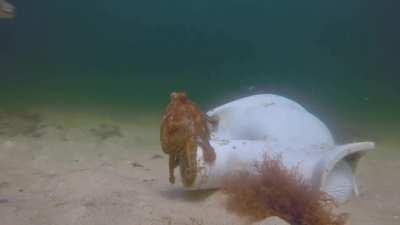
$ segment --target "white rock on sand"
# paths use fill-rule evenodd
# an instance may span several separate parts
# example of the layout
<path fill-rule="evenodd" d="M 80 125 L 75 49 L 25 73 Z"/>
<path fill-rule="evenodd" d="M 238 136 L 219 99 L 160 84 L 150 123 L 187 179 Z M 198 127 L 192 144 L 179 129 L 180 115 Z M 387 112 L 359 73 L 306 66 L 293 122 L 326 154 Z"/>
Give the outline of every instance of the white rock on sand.
<path fill-rule="evenodd" d="M 4 0 L 0 0 L 0 9 L 5 12 L 8 13 L 12 13 L 14 12 L 15 8 L 13 5 L 8 2 Z"/>
<path fill-rule="evenodd" d="M 253 223 L 252 225 L 290 225 L 289 223 L 279 217 L 273 216 L 274 217 L 270 217 L 260 222 Z"/>
<path fill-rule="evenodd" d="M 0 0 L 0 19 L 13 19 L 15 16 L 15 7 L 11 4 L 4 0 Z"/>

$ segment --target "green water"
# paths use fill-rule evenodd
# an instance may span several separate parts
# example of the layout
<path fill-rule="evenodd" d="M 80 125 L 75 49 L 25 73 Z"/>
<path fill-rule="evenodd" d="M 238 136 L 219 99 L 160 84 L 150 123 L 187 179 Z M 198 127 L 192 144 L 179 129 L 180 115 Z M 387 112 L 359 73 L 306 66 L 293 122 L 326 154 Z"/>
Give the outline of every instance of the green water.
<path fill-rule="evenodd" d="M 355 0 L 349 1 L 265 1 L 257 0 L 211 1 L 207 0 L 165 1 L 108 1 L 100 0 L 76 1 L 44 0 L 39 3 L 35 1 L 12 1 L 18 9 L 15 21 L 0 21 L 0 101 L 3 107 L 38 107 L 71 108 L 96 111 L 109 110 L 130 113 L 139 112 L 160 117 L 167 102 L 169 93 L 176 90 L 184 90 L 205 110 L 238 97 L 259 93 L 271 93 L 280 94 L 299 102 L 323 120 L 336 132 L 351 127 L 367 137 L 376 137 L 389 130 L 394 137 L 400 123 L 400 83 L 398 62 L 400 58 L 400 31 L 396 29 L 398 18 L 395 2 L 389 1 L 380 2 Z"/>

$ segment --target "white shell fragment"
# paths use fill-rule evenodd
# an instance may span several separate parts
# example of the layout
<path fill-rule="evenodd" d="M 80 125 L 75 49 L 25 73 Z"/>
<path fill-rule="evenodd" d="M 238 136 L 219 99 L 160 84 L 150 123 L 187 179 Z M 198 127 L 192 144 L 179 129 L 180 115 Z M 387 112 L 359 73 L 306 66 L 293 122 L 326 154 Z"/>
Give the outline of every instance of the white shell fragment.
<path fill-rule="evenodd" d="M 253 223 L 252 225 L 290 225 L 289 223 L 282 219 L 276 216 L 271 216 L 273 217 L 269 217 L 261 221 Z"/>
<path fill-rule="evenodd" d="M 304 178 L 308 179 L 317 187 L 331 195 L 339 203 L 344 203 L 354 195 L 358 195 L 358 191 L 354 175 L 358 160 L 367 152 L 375 148 L 374 143 L 370 142 L 355 143 L 336 146 L 329 130 L 321 121 L 295 102 L 280 96 L 263 94 L 240 99 L 226 104 L 208 112 L 207 115 L 219 117 L 219 124 L 213 132 L 211 143 L 216 152 L 216 160 L 212 166 L 203 161 L 202 148 L 198 147 L 197 156 L 198 166 L 196 179 L 192 187 L 188 188 L 193 190 L 200 189 L 211 189 L 220 187 L 224 176 L 236 170 L 249 170 L 253 168 L 254 162 L 263 159 L 265 154 L 272 156 L 281 155 L 283 164 L 288 168 L 297 167 Z"/>

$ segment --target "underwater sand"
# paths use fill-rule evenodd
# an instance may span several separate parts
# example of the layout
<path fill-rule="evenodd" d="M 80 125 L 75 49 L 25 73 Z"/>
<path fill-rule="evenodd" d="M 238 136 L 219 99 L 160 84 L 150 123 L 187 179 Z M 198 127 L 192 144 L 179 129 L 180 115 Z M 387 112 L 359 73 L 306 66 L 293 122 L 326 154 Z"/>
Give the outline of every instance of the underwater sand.
<path fill-rule="evenodd" d="M 180 185 L 170 185 L 168 181 L 167 158 L 160 149 L 158 142 L 158 120 L 153 117 L 140 117 L 135 120 L 124 119 L 87 112 L 41 110 L 39 117 L 27 114 L 3 113 L 0 119 L 0 225 L 7 225 L 144 225 L 200 225 L 247 224 L 245 221 L 226 211 L 224 207 L 224 197 L 219 191 L 205 192 L 188 192 L 181 189 Z M 398 191 L 400 186 L 400 154 L 396 153 L 400 145 L 393 135 L 387 133 L 388 141 L 381 139 L 376 152 L 371 153 L 361 160 L 357 173 L 361 196 L 342 206 L 338 210 L 350 213 L 350 220 L 348 224 L 361 225 L 400 225 L 400 195 Z M 385 158 L 382 153 L 390 155 Z M 4 121 L 14 121 L 9 124 Z"/>

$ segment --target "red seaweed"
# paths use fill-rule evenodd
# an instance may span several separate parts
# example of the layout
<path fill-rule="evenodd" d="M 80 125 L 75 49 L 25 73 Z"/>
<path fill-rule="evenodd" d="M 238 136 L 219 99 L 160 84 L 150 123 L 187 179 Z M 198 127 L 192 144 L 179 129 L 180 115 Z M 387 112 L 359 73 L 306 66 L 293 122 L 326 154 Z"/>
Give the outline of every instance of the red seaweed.
<path fill-rule="evenodd" d="M 336 206 L 335 202 L 325 193 L 316 188 L 298 172 L 297 168 L 288 169 L 282 164 L 280 156 L 272 157 L 265 155 L 262 161 L 254 164 L 255 172 L 240 171 L 230 175 L 225 178 L 222 190 L 227 196 L 227 209 L 230 211 L 254 221 L 261 220 L 273 216 L 278 216 L 293 225 L 341 225 L 345 224 L 345 219 L 343 215 L 334 214 L 333 210 Z"/>

